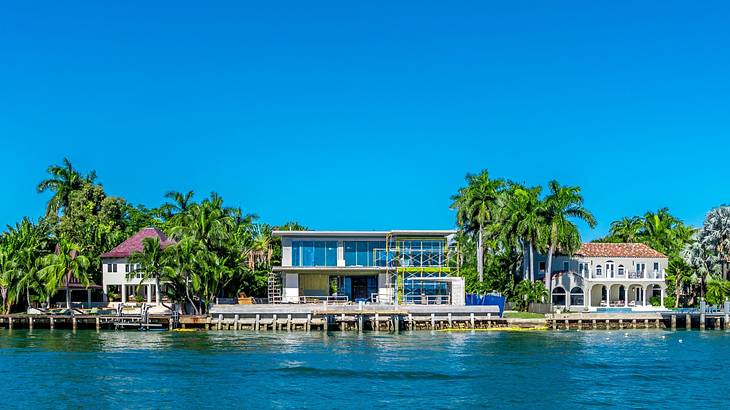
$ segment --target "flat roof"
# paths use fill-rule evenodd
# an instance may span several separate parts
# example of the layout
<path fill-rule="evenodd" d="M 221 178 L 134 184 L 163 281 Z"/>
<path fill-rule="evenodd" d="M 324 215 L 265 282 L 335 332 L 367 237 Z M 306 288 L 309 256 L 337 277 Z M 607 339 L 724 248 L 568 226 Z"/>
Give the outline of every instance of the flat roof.
<path fill-rule="evenodd" d="M 383 237 L 387 235 L 400 236 L 448 236 L 456 233 L 456 230 L 401 230 L 379 231 L 298 231 L 273 230 L 272 235 L 281 237 L 285 236 L 300 237 Z"/>

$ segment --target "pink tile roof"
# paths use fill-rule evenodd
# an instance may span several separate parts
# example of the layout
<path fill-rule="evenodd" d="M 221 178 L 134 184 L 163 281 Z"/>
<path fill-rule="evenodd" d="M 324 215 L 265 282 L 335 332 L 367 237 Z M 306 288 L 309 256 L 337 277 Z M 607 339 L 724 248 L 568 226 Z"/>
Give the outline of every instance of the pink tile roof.
<path fill-rule="evenodd" d="M 124 258 L 128 257 L 135 252 L 141 252 L 143 249 L 143 239 L 147 238 L 156 237 L 160 238 L 161 247 L 164 248 L 175 243 L 175 241 L 167 238 L 167 237 L 163 232 L 156 228 L 144 228 L 132 236 L 110 251 L 101 255 L 100 258 Z"/>
<path fill-rule="evenodd" d="M 668 257 L 646 245 L 641 243 L 584 243 L 581 247 L 575 254 L 590 257 L 623 257 L 646 258 L 666 258 Z"/>

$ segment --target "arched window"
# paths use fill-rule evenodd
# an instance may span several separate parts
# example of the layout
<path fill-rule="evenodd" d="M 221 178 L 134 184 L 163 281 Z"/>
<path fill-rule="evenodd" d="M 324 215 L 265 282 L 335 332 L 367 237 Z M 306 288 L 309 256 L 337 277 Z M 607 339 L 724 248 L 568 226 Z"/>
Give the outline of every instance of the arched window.
<path fill-rule="evenodd" d="M 618 268 L 618 275 L 620 276 L 624 276 L 625 272 L 625 269 L 623 265 L 619 265 Z"/>
<path fill-rule="evenodd" d="M 571 289 L 570 294 L 570 304 L 573 305 L 583 305 L 584 303 L 584 296 L 583 289 L 579 287 L 575 287 Z"/>
<path fill-rule="evenodd" d="M 555 305 L 560 305 L 564 306 L 566 303 L 566 294 L 565 289 L 559 286 L 555 288 L 554 287 L 552 294 L 552 303 Z"/>
<path fill-rule="evenodd" d="M 602 276 L 602 266 L 600 265 L 596 265 L 595 272 L 597 277 L 598 276 Z"/>

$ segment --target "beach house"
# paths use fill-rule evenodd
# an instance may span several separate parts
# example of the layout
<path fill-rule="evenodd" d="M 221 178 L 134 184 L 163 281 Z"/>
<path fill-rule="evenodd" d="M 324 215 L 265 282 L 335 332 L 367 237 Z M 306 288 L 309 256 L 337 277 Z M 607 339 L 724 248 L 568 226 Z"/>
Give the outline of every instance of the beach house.
<path fill-rule="evenodd" d="M 638 243 L 584 243 L 573 256 L 555 255 L 552 266 L 552 291 L 551 298 L 554 306 L 574 310 L 606 311 L 617 310 L 656 310 L 659 306 L 663 306 L 666 293 L 665 273 L 668 263 L 668 257 L 644 244 Z M 535 259 L 536 278 L 544 278 L 546 267 L 546 259 L 544 255 L 537 255 Z M 652 307 L 652 299 L 657 306 Z"/>
<path fill-rule="evenodd" d="M 102 267 L 102 284 L 105 301 L 119 301 L 123 303 L 132 302 L 144 302 L 151 305 L 160 305 L 162 293 L 153 280 L 144 280 L 144 274 L 136 271 L 138 267 L 129 263 L 130 256 L 136 252 L 143 252 L 143 239 L 157 237 L 160 242 L 160 246 L 164 248 L 174 243 L 163 232 L 156 228 L 144 228 L 108 252 L 101 255 Z"/>
<path fill-rule="evenodd" d="M 455 253 L 450 241 L 456 231 L 450 230 L 392 230 L 388 231 L 274 231 L 273 235 L 281 238 L 282 250 L 282 266 L 274 266 L 269 281 L 269 299 L 271 303 L 362 302 L 386 304 L 439 304 L 464 305 L 464 279 L 453 275 L 457 268 Z"/>

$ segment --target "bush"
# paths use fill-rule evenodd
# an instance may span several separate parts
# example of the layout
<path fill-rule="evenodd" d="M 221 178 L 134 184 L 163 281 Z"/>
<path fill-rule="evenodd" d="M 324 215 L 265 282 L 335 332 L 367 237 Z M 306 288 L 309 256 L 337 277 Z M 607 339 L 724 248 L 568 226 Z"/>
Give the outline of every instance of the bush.
<path fill-rule="evenodd" d="M 652 296 L 649 301 L 651 305 L 652 306 L 657 307 L 661 306 L 661 298 L 658 296 Z"/>
<path fill-rule="evenodd" d="M 515 288 L 515 294 L 512 299 L 514 303 L 520 311 L 527 311 L 530 302 L 540 303 L 548 299 L 548 292 L 543 282 L 542 281 L 532 282 L 528 280 L 522 280 Z"/>
<path fill-rule="evenodd" d="M 676 298 L 673 296 L 666 296 L 664 299 L 664 305 L 665 307 L 670 309 L 675 308 L 677 304 L 676 302 Z"/>

